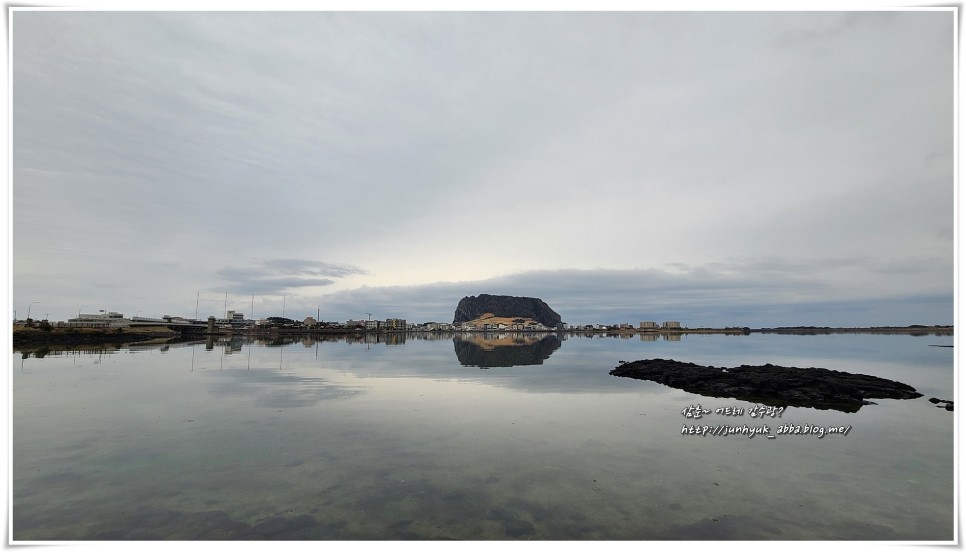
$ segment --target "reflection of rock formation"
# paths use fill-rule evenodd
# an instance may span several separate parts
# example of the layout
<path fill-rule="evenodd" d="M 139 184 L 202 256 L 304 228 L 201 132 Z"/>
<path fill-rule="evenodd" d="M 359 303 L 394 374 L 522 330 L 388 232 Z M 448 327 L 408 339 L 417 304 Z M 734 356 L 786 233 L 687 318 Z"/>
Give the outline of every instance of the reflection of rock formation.
<path fill-rule="evenodd" d="M 624 363 L 611 371 L 610 375 L 653 381 L 689 392 L 711 397 L 725 397 L 768 405 L 804 407 L 855 412 L 875 398 L 909 399 L 923 396 L 912 387 L 902 383 L 877 377 L 818 368 L 799 368 L 770 365 L 758 366 L 742 366 L 734 368 L 719 368 L 663 359 L 654 359 Z"/>
<path fill-rule="evenodd" d="M 481 368 L 504 367 L 523 365 L 539 365 L 561 346 L 561 340 L 555 335 L 546 335 L 541 338 L 520 334 L 516 336 L 504 334 L 492 337 L 485 335 L 471 335 L 454 337 L 454 346 L 457 357 L 460 363 L 465 366 L 476 366 Z"/>

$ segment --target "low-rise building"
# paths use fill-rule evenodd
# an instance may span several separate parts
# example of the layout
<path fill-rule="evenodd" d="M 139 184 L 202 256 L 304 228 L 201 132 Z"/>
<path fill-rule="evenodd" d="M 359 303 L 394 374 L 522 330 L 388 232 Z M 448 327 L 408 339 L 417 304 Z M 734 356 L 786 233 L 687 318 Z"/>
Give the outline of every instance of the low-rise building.
<path fill-rule="evenodd" d="M 394 331 L 407 330 L 407 324 L 405 319 L 392 318 L 388 318 L 385 322 L 385 328 Z"/>
<path fill-rule="evenodd" d="M 641 321 L 639 325 L 640 330 L 641 329 L 656 329 L 658 326 L 656 322 L 652 321 Z"/>
<path fill-rule="evenodd" d="M 189 320 L 188 320 L 181 316 L 163 315 L 162 318 L 166 324 L 190 324 Z"/>
<path fill-rule="evenodd" d="M 229 321 L 236 322 L 240 322 L 245 320 L 243 312 L 237 312 L 233 310 L 229 310 L 226 317 Z"/>
<path fill-rule="evenodd" d="M 84 327 L 91 328 L 113 328 L 126 327 L 130 326 L 131 320 L 125 318 L 122 314 L 115 312 L 107 312 L 101 311 L 96 314 L 79 314 L 79 316 L 68 320 L 68 327 L 80 328 Z"/>
<path fill-rule="evenodd" d="M 666 321 L 662 323 L 662 328 L 667 329 L 680 329 L 682 324 L 678 321 Z"/>

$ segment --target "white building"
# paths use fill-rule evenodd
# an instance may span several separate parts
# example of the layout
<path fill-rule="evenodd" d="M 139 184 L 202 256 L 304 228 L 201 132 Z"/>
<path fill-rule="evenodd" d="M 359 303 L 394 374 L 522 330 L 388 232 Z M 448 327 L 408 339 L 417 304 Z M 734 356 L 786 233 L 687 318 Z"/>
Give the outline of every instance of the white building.
<path fill-rule="evenodd" d="M 85 327 L 90 328 L 118 328 L 130 326 L 131 320 L 124 318 L 122 314 L 115 312 L 107 312 L 101 311 L 96 314 L 79 314 L 79 316 L 68 320 L 68 327 L 81 328 Z"/>

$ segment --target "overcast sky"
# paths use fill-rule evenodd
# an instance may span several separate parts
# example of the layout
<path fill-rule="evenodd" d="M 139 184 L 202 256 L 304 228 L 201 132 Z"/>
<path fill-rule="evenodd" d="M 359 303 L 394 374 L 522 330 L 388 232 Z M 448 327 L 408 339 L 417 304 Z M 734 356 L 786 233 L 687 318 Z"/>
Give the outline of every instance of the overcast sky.
<path fill-rule="evenodd" d="M 951 11 L 838 12 L 384 13 L 15 11 L 12 15 L 12 310 L 57 321 L 102 308 L 139 316 L 224 314 L 226 307 L 250 315 L 320 316 L 325 320 L 401 317 L 413 321 L 450 321 L 462 296 L 490 293 L 541 297 L 570 324 L 678 320 L 689 326 L 952 324 L 954 262 L 954 17 Z"/>

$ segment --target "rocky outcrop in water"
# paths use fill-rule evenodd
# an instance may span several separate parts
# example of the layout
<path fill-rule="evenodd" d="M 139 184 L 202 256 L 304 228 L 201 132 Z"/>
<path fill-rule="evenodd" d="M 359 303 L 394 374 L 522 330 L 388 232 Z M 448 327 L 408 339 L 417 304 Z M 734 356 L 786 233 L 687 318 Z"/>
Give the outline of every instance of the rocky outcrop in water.
<path fill-rule="evenodd" d="M 936 398 L 930 398 L 929 401 L 937 406 L 937 407 L 944 408 L 949 411 L 954 411 L 954 402 L 951 400 L 944 400 Z"/>
<path fill-rule="evenodd" d="M 725 397 L 769 405 L 805 407 L 855 412 L 875 398 L 910 399 L 923 396 L 912 387 L 899 382 L 873 376 L 850 373 L 820 368 L 785 367 L 768 364 L 760 366 L 743 365 L 735 368 L 721 368 L 663 359 L 652 359 L 624 363 L 612 370 L 611 375 L 652 381 L 689 392 L 711 397 Z"/>
<path fill-rule="evenodd" d="M 550 328 L 555 328 L 562 321 L 561 316 L 548 306 L 545 302 L 538 298 L 497 295 L 481 294 L 477 296 L 467 296 L 460 300 L 454 315 L 454 324 L 475 320 L 487 313 L 491 313 L 497 317 L 509 317 L 530 318 Z"/>

